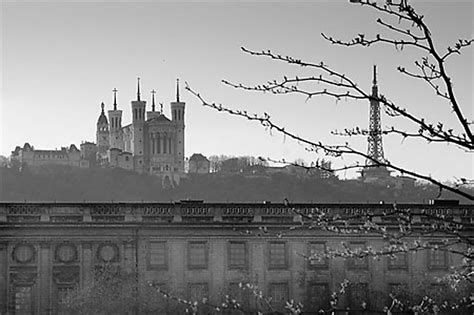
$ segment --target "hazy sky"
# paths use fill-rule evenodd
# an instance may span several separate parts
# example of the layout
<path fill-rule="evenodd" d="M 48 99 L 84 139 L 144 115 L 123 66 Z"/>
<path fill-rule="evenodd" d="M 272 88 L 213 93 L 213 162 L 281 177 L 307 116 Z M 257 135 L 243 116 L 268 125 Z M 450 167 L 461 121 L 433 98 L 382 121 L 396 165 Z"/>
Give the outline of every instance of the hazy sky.
<path fill-rule="evenodd" d="M 331 130 L 368 125 L 368 103 L 349 101 L 336 103 L 330 98 L 316 98 L 306 102 L 303 96 L 278 96 L 235 90 L 220 83 L 223 78 L 237 83 L 258 84 L 270 80 L 307 72 L 271 61 L 246 55 L 240 49 L 241 45 L 254 50 L 270 49 L 278 53 L 316 62 L 322 61 L 357 80 L 360 86 L 370 89 L 373 63 L 379 66 L 379 92 L 428 120 L 437 121 L 441 118 L 451 129 L 460 130 L 446 103 L 436 97 L 424 83 L 411 80 L 397 73 L 396 66 L 400 65 L 413 69 L 413 62 L 420 55 L 407 47 L 402 53 L 383 45 L 371 48 L 346 48 L 332 46 L 320 37 L 321 31 L 344 40 L 363 32 L 369 35 L 384 32 L 374 22 L 379 15 L 372 10 L 349 4 L 346 0 L 322 1 L 24 1 L 1 1 L 1 131 L 0 154 L 7 155 L 17 146 L 28 142 L 39 149 L 52 149 L 84 141 L 95 141 L 96 124 L 102 101 L 110 110 L 112 102 L 112 89 L 117 87 L 119 108 L 124 110 L 123 125 L 131 122 L 130 101 L 135 99 L 137 76 L 141 77 L 143 99 L 150 100 L 149 91 L 157 89 L 157 101 L 165 103 L 165 113 L 169 115 L 169 102 L 174 100 L 176 78 L 186 81 L 210 101 L 257 113 L 269 112 L 275 120 L 301 136 L 330 143 L 350 142 L 365 152 L 367 139 L 343 139 L 329 135 Z M 259 125 L 202 107 L 194 97 L 182 89 L 180 98 L 186 102 L 186 156 L 199 152 L 204 154 L 249 155 L 291 160 L 300 157 L 309 161 L 317 158 L 302 146 L 264 129 Z M 384 138 L 385 155 L 392 162 L 447 180 L 457 177 L 474 177 L 473 155 L 451 146 L 424 143 L 391 136 Z M 437 47 L 443 48 L 461 38 L 473 38 L 473 3 L 467 1 L 412 1 L 424 13 L 435 37 Z M 467 49 L 462 56 L 454 57 L 448 65 L 461 106 L 468 119 L 473 120 L 473 49 Z M 413 129 L 408 123 L 384 116 L 382 125 Z"/>

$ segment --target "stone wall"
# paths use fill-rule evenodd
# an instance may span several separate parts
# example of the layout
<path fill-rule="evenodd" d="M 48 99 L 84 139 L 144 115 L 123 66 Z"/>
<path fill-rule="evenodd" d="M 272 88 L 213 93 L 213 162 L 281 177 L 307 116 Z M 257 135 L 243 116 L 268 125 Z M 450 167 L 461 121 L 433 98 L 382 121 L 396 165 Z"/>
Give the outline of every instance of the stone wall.
<path fill-rule="evenodd" d="M 429 252 L 423 251 L 408 254 L 406 264 L 396 268 L 390 267 L 388 258 L 370 259 L 355 267 L 342 258 L 312 264 L 304 257 L 310 255 L 311 245 L 316 243 L 327 248 L 341 248 L 341 242 L 363 246 L 382 247 L 384 243 L 379 236 L 367 234 L 349 237 L 319 230 L 289 230 L 289 226 L 299 226 L 303 218 L 295 210 L 305 215 L 320 211 L 349 216 L 385 211 L 394 205 L 323 205 L 301 204 L 291 208 L 281 204 L 212 204 L 183 202 L 164 204 L 136 203 L 63 203 L 16 203 L 0 204 L 0 314 L 14 311 L 16 297 L 22 296 L 33 314 L 56 314 L 58 297 L 62 290 L 91 281 L 95 267 L 106 263 L 115 264 L 125 271 L 138 271 L 139 279 L 158 283 L 183 298 L 191 298 L 193 285 L 198 284 L 207 287 L 209 301 L 214 304 L 221 303 L 230 286 L 240 282 L 256 284 L 266 295 L 271 295 L 273 288 L 286 288 L 288 297 L 307 304 L 311 285 L 320 285 L 330 292 L 336 291 L 343 280 L 365 284 L 370 292 L 369 300 L 373 307 L 383 307 L 390 283 L 404 283 L 410 286 L 419 280 L 444 274 L 449 266 L 460 264 L 461 256 L 447 255 L 446 267 L 435 270 L 429 267 Z M 445 214 L 461 222 L 472 221 L 474 206 L 437 207 L 426 205 L 397 205 L 398 208 L 410 208 L 415 213 Z M 231 247 L 233 242 L 241 245 L 244 250 L 244 263 L 236 267 L 231 260 Z M 193 265 L 192 249 L 195 244 L 204 249 L 205 258 L 200 266 Z M 281 265 L 272 261 L 271 243 L 285 250 Z M 156 254 L 150 247 L 157 243 L 165 250 Z M 341 305 L 350 305 L 349 297 L 341 300 Z M 246 303 L 255 308 L 255 300 L 250 298 Z M 439 240 L 436 235 L 428 240 Z M 155 257 L 161 262 L 156 265 Z"/>

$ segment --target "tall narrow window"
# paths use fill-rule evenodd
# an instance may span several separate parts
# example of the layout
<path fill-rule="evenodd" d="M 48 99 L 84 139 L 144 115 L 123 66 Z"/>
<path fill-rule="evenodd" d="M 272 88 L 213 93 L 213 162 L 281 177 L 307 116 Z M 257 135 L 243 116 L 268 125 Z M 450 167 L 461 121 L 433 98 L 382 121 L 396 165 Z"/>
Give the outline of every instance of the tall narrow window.
<path fill-rule="evenodd" d="M 354 310 L 360 310 L 369 305 L 369 291 L 368 293 L 369 288 L 367 283 L 354 283 L 349 286 L 349 300 L 350 308 Z"/>
<path fill-rule="evenodd" d="M 56 299 L 55 299 L 57 311 L 58 314 L 62 314 L 67 313 L 67 312 L 64 307 L 65 306 L 64 304 L 71 291 L 73 290 L 73 286 L 58 286 L 56 289 Z"/>
<path fill-rule="evenodd" d="M 321 310 L 328 310 L 330 305 L 330 292 L 328 283 L 317 283 L 313 282 L 309 283 L 308 292 L 308 299 L 306 304 L 309 311 L 318 312 Z"/>
<path fill-rule="evenodd" d="M 246 291 L 244 283 L 242 287 L 241 288 L 241 284 L 238 282 L 233 282 L 229 283 L 227 295 L 232 299 L 234 300 L 244 308 L 242 309 L 248 309 L 248 306 L 250 298 L 249 294 L 250 294 L 249 290 L 247 290 Z M 231 312 L 228 314 L 242 314 L 240 311 L 239 312 L 231 313 Z"/>
<path fill-rule="evenodd" d="M 388 285 L 387 300 L 386 305 L 391 305 L 393 301 L 393 297 L 394 298 L 400 301 L 406 301 L 410 299 L 410 292 L 407 284 L 405 283 L 389 283 Z M 397 307 L 397 305 L 395 305 L 394 310 L 397 311 L 402 311 L 402 308 Z"/>
<path fill-rule="evenodd" d="M 269 265 L 270 269 L 286 269 L 287 267 L 287 254 L 286 243 L 284 242 L 270 242 L 268 246 L 269 246 Z"/>
<path fill-rule="evenodd" d="M 433 270 L 444 270 L 448 268 L 448 255 L 447 251 L 439 247 L 442 247 L 442 243 L 438 243 L 432 242 L 434 243 L 430 243 L 431 247 L 436 247 L 427 251 L 428 269 Z"/>
<path fill-rule="evenodd" d="M 17 314 L 32 314 L 33 312 L 33 303 L 32 290 L 31 286 L 15 286 L 14 293 L 14 313 Z"/>
<path fill-rule="evenodd" d="M 167 152 L 167 135 L 168 134 L 164 133 L 163 140 L 163 153 L 166 154 Z"/>
<path fill-rule="evenodd" d="M 163 241 L 152 241 L 149 243 L 148 262 L 149 269 L 167 269 L 168 265 L 167 266 L 168 261 L 167 248 L 167 243 Z"/>
<path fill-rule="evenodd" d="M 247 267 L 247 246 L 246 242 L 238 241 L 230 241 L 228 244 L 228 261 L 229 269 L 243 269 Z"/>
<path fill-rule="evenodd" d="M 289 299 L 289 290 L 288 283 L 271 283 L 269 286 L 269 296 L 272 298 L 271 303 L 277 307 L 284 306 Z"/>
<path fill-rule="evenodd" d="M 207 283 L 191 283 L 188 285 L 189 293 L 189 300 L 193 303 L 195 302 L 202 303 L 202 302 L 204 298 L 208 298 L 209 294 L 209 290 L 208 285 Z"/>
<path fill-rule="evenodd" d="M 208 246 L 207 242 L 203 241 L 193 241 L 188 243 L 188 265 L 189 269 L 207 269 L 208 265 Z"/>
<path fill-rule="evenodd" d="M 154 154 L 155 154 L 155 139 L 153 138 L 153 134 L 151 134 L 149 135 L 150 139 L 150 143 L 151 153 Z"/>

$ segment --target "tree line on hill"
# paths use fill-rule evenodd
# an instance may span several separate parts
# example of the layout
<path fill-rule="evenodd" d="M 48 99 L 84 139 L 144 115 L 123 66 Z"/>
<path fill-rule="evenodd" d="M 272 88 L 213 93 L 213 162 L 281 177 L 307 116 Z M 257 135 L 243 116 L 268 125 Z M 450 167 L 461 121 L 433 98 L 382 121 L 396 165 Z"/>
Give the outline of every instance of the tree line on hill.
<path fill-rule="evenodd" d="M 413 187 L 390 187 L 353 180 L 340 180 L 336 177 L 300 177 L 290 173 L 278 172 L 259 176 L 246 173 L 231 173 L 221 172 L 206 174 L 188 174 L 177 187 L 164 188 L 159 177 L 116 168 L 84 169 L 55 165 L 51 165 L 33 168 L 25 167 L 20 168 L 5 164 L 0 167 L 0 201 L 98 201 L 102 202 L 119 201 L 142 201 L 169 202 L 190 199 L 199 199 L 208 202 L 281 202 L 286 198 L 292 202 L 337 203 L 372 203 L 376 202 L 423 203 L 440 195 L 437 187 L 430 185 L 417 185 Z M 442 198 L 459 198 L 443 191 Z"/>

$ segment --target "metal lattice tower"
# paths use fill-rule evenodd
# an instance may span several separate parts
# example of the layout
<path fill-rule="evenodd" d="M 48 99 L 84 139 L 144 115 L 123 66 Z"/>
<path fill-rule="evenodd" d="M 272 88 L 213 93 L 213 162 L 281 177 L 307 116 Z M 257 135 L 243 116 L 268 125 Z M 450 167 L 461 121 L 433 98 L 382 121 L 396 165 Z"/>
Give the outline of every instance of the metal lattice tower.
<path fill-rule="evenodd" d="M 373 77 L 372 96 L 370 99 L 370 110 L 369 123 L 368 146 L 368 151 L 367 153 L 373 160 L 367 159 L 367 165 L 375 165 L 379 162 L 385 162 L 382 139 L 380 106 L 378 99 L 378 91 L 376 73 L 376 67 L 374 64 L 373 73 Z"/>

